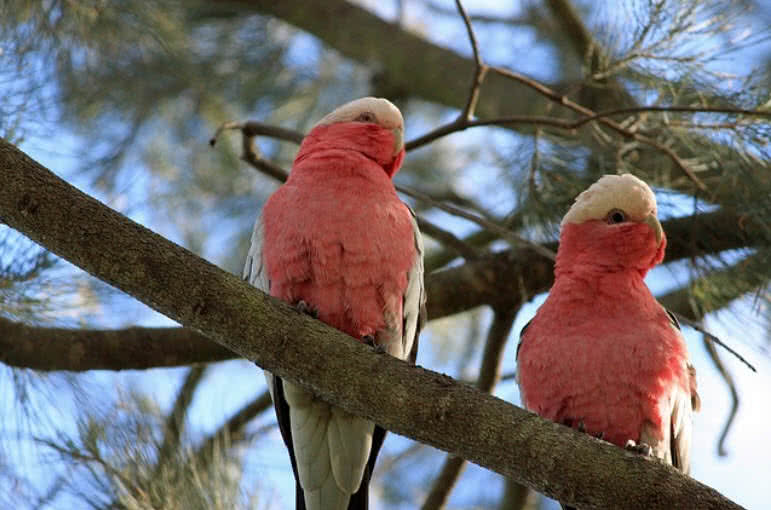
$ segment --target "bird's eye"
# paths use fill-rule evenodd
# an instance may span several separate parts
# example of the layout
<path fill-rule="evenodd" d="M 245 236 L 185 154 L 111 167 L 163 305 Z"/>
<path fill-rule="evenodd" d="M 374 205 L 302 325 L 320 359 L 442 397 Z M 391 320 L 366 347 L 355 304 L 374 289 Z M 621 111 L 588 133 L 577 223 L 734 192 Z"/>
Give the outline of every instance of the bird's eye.
<path fill-rule="evenodd" d="M 606 220 L 608 224 L 615 224 L 624 222 L 626 219 L 626 215 L 622 210 L 618 209 L 613 209 L 606 215 Z"/>
<path fill-rule="evenodd" d="M 363 112 L 354 120 L 358 122 L 372 123 L 376 122 L 376 118 L 374 114 L 370 112 Z"/>

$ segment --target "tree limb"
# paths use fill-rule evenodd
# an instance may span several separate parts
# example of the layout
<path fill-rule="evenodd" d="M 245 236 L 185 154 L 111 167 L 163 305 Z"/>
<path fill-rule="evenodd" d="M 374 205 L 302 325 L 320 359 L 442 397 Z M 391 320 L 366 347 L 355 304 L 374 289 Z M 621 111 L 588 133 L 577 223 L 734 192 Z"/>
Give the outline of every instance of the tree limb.
<path fill-rule="evenodd" d="M 188 327 L 197 330 L 280 377 L 289 379 L 346 411 L 370 419 L 389 430 L 454 454 L 511 478 L 545 494 L 581 508 L 624 507 L 628 509 L 688 508 L 715 509 L 742 508 L 712 489 L 655 460 L 645 458 L 548 421 L 452 379 L 377 352 L 321 322 L 304 315 L 114 211 L 66 183 L 4 140 L 0 140 L 0 219 L 58 255 Z M 554 466 L 548 459 L 571 459 Z"/>
<path fill-rule="evenodd" d="M 96 369 L 119 370 L 178 366 L 231 359 L 239 356 L 197 332 L 186 328 L 130 328 L 111 330 L 52 328 L 26 325 L 0 317 L 0 362 L 10 366 L 46 371 L 51 370 L 83 371 Z M 527 299 L 548 290 L 553 282 L 553 266 L 551 261 L 529 250 L 513 249 L 475 258 L 464 265 L 432 273 L 426 276 L 427 302 L 428 315 L 431 320 L 463 312 L 482 305 L 491 305 L 501 308 L 516 306 L 524 291 Z M 665 262 L 707 255 L 766 242 L 761 221 L 740 216 L 728 211 L 716 211 L 664 221 L 663 226 L 669 239 Z M 661 298 L 667 308 L 693 319 L 690 290 L 686 287 Z M 723 297 L 714 309 L 720 308 L 755 287 L 749 287 Z M 546 247 L 556 252 L 557 243 L 549 243 Z"/>
<path fill-rule="evenodd" d="M 496 311 L 488 333 L 483 356 L 476 385 L 479 390 L 486 393 L 491 393 L 500 378 L 500 368 L 502 363 L 504 348 L 511 332 L 512 326 L 520 307 L 518 306 L 509 309 Z M 438 510 L 444 507 L 451 491 L 457 482 L 465 466 L 465 460 L 460 457 L 448 455 L 423 505 L 421 510 Z"/>
<path fill-rule="evenodd" d="M 56 370 L 78 371 L 93 370 L 119 370 L 182 366 L 196 363 L 220 361 L 239 357 L 238 355 L 194 330 L 177 327 L 134 327 L 108 330 L 47 327 L 27 325 L 0 316 L 0 361 L 8 366 L 45 371 Z"/>

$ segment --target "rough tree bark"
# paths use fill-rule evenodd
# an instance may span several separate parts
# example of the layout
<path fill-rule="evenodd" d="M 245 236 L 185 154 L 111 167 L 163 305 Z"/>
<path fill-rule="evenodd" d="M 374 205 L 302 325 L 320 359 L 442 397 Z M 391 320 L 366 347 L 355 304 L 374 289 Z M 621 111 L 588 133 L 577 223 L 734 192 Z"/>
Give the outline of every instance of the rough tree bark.
<path fill-rule="evenodd" d="M 413 366 L 374 350 L 274 299 L 78 191 L 4 140 L 0 142 L 0 220 L 71 262 L 184 325 L 193 328 L 270 371 L 306 387 L 334 405 L 374 421 L 392 431 L 469 460 L 504 475 L 549 496 L 582 508 L 668 509 L 672 508 L 729 509 L 742 508 L 712 489 L 659 462 L 639 456 L 541 418 L 444 375 Z"/>

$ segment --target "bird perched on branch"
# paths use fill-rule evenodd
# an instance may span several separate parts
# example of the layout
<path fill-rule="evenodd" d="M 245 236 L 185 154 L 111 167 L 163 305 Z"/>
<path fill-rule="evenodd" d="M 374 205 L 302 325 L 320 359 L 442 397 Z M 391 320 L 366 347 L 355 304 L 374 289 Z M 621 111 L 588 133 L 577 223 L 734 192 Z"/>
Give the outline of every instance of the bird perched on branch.
<path fill-rule="evenodd" d="M 400 111 L 386 99 L 367 97 L 345 104 L 323 118 L 304 138 L 287 181 L 268 200 L 255 226 L 243 277 L 257 287 L 359 340 L 398 358 L 415 361 L 419 333 L 425 321 L 425 296 L 423 278 L 423 244 L 413 213 L 398 197 L 391 179 L 399 169 L 404 157 L 403 120 Z M 360 510 L 368 508 L 368 484 L 386 431 L 372 422 L 331 406 L 299 386 L 265 372 L 282 436 L 288 449 L 296 481 L 296 509 L 301 510 Z"/>
<path fill-rule="evenodd" d="M 663 259 L 667 239 L 658 220 L 655 196 L 647 184 L 630 174 L 604 176 L 580 195 L 563 219 L 555 269 L 555 282 L 545 302 L 522 331 L 517 353 L 517 377 L 524 406 L 548 419 L 586 432 L 620 446 L 663 459 L 685 473 L 689 472 L 693 413 L 700 407 L 694 368 L 690 365 L 686 345 L 675 318 L 657 302 L 643 280 L 647 272 Z"/>

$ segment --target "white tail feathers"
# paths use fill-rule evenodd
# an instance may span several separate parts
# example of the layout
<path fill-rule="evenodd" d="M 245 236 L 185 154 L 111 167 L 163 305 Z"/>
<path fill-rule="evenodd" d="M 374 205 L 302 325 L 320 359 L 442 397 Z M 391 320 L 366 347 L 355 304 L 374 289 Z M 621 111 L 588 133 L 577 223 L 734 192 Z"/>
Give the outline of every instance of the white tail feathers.
<path fill-rule="evenodd" d="M 304 491 L 307 510 L 346 510 L 351 495 L 359 489 L 371 450 L 375 423 L 330 406 L 292 383 L 284 381 L 283 385 L 285 398 L 289 406 L 293 446 L 300 484 Z"/>

